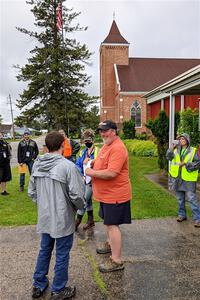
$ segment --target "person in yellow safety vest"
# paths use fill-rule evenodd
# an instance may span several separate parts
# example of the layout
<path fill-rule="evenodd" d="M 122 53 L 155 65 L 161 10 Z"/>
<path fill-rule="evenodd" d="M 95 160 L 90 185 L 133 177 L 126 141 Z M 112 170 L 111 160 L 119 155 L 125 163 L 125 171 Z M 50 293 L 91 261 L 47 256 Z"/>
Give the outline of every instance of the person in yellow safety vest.
<path fill-rule="evenodd" d="M 85 211 L 87 211 L 88 217 L 87 223 L 83 226 L 83 230 L 87 230 L 95 225 L 94 220 L 93 214 L 92 195 L 93 197 L 92 186 L 91 177 L 85 175 L 85 171 L 86 167 L 89 167 L 92 160 L 96 158 L 98 153 L 98 147 L 94 146 L 94 139 L 95 135 L 93 130 L 92 129 L 88 129 L 83 132 L 82 136 L 82 140 L 85 145 L 85 149 L 81 150 L 79 155 L 76 161 L 76 165 L 80 172 L 83 177 L 83 179 L 85 183 L 85 197 L 86 205 L 84 209 L 80 210 L 77 211 L 76 226 L 76 231 L 81 223 Z"/>
<path fill-rule="evenodd" d="M 178 215 L 177 222 L 182 222 L 187 220 L 186 210 L 185 206 L 186 196 L 192 210 L 194 222 L 194 226 L 200 228 L 200 205 L 197 199 L 196 190 L 196 186 L 198 178 L 198 170 L 200 170 L 200 158 L 198 152 L 196 148 L 190 146 L 190 137 L 187 133 L 182 133 L 178 138 L 178 144 L 173 146 L 172 148 L 168 149 L 166 156 L 169 161 L 169 188 L 175 191 L 177 196 L 178 204 Z"/>

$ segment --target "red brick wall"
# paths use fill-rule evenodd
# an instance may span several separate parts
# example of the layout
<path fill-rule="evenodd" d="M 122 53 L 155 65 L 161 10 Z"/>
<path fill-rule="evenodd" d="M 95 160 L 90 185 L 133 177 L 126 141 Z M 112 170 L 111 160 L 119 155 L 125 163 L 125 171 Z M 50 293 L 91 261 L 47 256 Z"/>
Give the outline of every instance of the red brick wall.
<path fill-rule="evenodd" d="M 105 119 L 102 111 L 107 111 L 107 119 L 114 119 L 117 123 L 116 117 L 117 113 L 115 103 L 116 105 L 116 79 L 114 69 L 114 64 L 127 65 L 129 60 L 128 53 L 128 46 L 108 46 L 102 45 L 100 52 L 100 86 L 101 108 L 101 114 L 100 118 L 101 120 Z"/>
<path fill-rule="evenodd" d="M 145 98 L 141 97 L 143 96 L 135 94 L 131 95 L 119 95 L 121 96 L 119 97 L 123 99 L 123 102 L 120 102 L 121 106 L 120 107 L 120 115 L 123 115 L 123 119 L 122 122 L 125 120 L 130 120 L 131 116 L 131 110 L 132 104 L 136 101 L 140 104 L 141 108 L 142 125 L 141 128 L 136 128 L 136 132 L 140 133 L 146 131 L 146 127 L 145 126 L 147 119 L 147 107 Z"/>

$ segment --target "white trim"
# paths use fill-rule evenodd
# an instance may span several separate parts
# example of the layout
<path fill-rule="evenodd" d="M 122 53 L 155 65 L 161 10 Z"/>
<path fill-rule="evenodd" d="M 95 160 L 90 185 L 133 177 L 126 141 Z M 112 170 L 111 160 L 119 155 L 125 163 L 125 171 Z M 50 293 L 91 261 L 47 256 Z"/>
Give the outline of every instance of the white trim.
<path fill-rule="evenodd" d="M 169 97 L 170 93 L 160 92 L 160 93 L 153 96 L 149 97 L 149 100 L 147 97 L 147 104 L 151 104 L 151 103 L 159 101 L 164 98 Z"/>
<path fill-rule="evenodd" d="M 123 95 L 137 95 L 135 94 L 139 95 L 143 95 L 147 92 L 146 91 L 140 92 L 142 91 L 129 91 L 131 92 L 120 91 L 120 94 Z"/>
<path fill-rule="evenodd" d="M 164 110 L 164 98 L 162 98 L 161 101 L 161 110 Z"/>
<path fill-rule="evenodd" d="M 119 79 L 117 68 L 117 66 L 118 65 L 114 64 L 114 69 L 116 80 L 116 82 L 119 88 L 119 92 L 121 89 Z"/>
<path fill-rule="evenodd" d="M 101 46 L 125 46 L 129 47 L 130 43 L 101 43 Z"/>
<path fill-rule="evenodd" d="M 174 138 L 174 121 L 175 117 L 174 119 L 175 103 L 175 98 L 172 93 L 171 91 L 170 93 L 169 110 L 169 148 L 171 148 Z"/>
<path fill-rule="evenodd" d="M 181 109 L 180 109 L 182 113 L 184 110 L 184 95 L 181 95 Z"/>

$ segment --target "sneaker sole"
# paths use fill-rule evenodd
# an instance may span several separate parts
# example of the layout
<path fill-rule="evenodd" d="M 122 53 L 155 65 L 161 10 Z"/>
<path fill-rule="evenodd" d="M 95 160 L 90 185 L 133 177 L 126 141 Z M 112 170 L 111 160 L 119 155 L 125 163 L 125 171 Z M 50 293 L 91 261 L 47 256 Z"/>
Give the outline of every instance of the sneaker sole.
<path fill-rule="evenodd" d="M 108 254 L 112 253 L 111 250 L 111 249 L 104 250 L 96 249 L 96 253 L 99 254 Z"/>
<path fill-rule="evenodd" d="M 112 272 L 121 271 L 125 269 L 125 267 L 123 266 L 121 267 L 120 267 L 113 269 L 109 269 L 109 270 L 99 267 L 99 271 L 102 273 L 108 273 Z"/>

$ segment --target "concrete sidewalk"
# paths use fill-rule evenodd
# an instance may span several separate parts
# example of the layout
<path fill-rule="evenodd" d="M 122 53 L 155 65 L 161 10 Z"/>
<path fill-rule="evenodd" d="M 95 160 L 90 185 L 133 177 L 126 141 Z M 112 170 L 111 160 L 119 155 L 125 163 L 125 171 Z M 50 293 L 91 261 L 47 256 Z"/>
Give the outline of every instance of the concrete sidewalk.
<path fill-rule="evenodd" d="M 196 300 L 200 299 L 200 229 L 194 227 L 190 220 L 179 225 L 174 218 L 164 218 L 166 219 L 143 220 L 133 221 L 132 225 L 126 225 L 122 226 L 124 244 L 123 251 L 123 256 L 126 267 L 124 271 L 106 274 L 100 274 L 97 270 L 97 265 L 105 261 L 109 255 L 97 255 L 95 250 L 98 243 L 105 240 L 103 225 L 100 223 L 96 224 L 95 229 L 90 231 L 86 234 L 80 229 L 76 235 L 73 249 L 71 253 L 69 276 L 69 284 L 75 284 L 77 288 L 76 300 L 101 300 L 105 299 L 126 300 Z M 35 231 L 35 226 L 22 226 L 24 227 L 4 228 L 0 228 L 0 237 L 1 251 L 0 256 L 1 278 L 1 300 L 26 300 L 31 299 L 32 272 L 33 272 L 39 244 L 39 238 Z M 52 260 L 49 277 L 52 281 L 53 265 Z M 48 299 L 49 295 L 49 290 L 46 294 L 42 299 Z"/>

